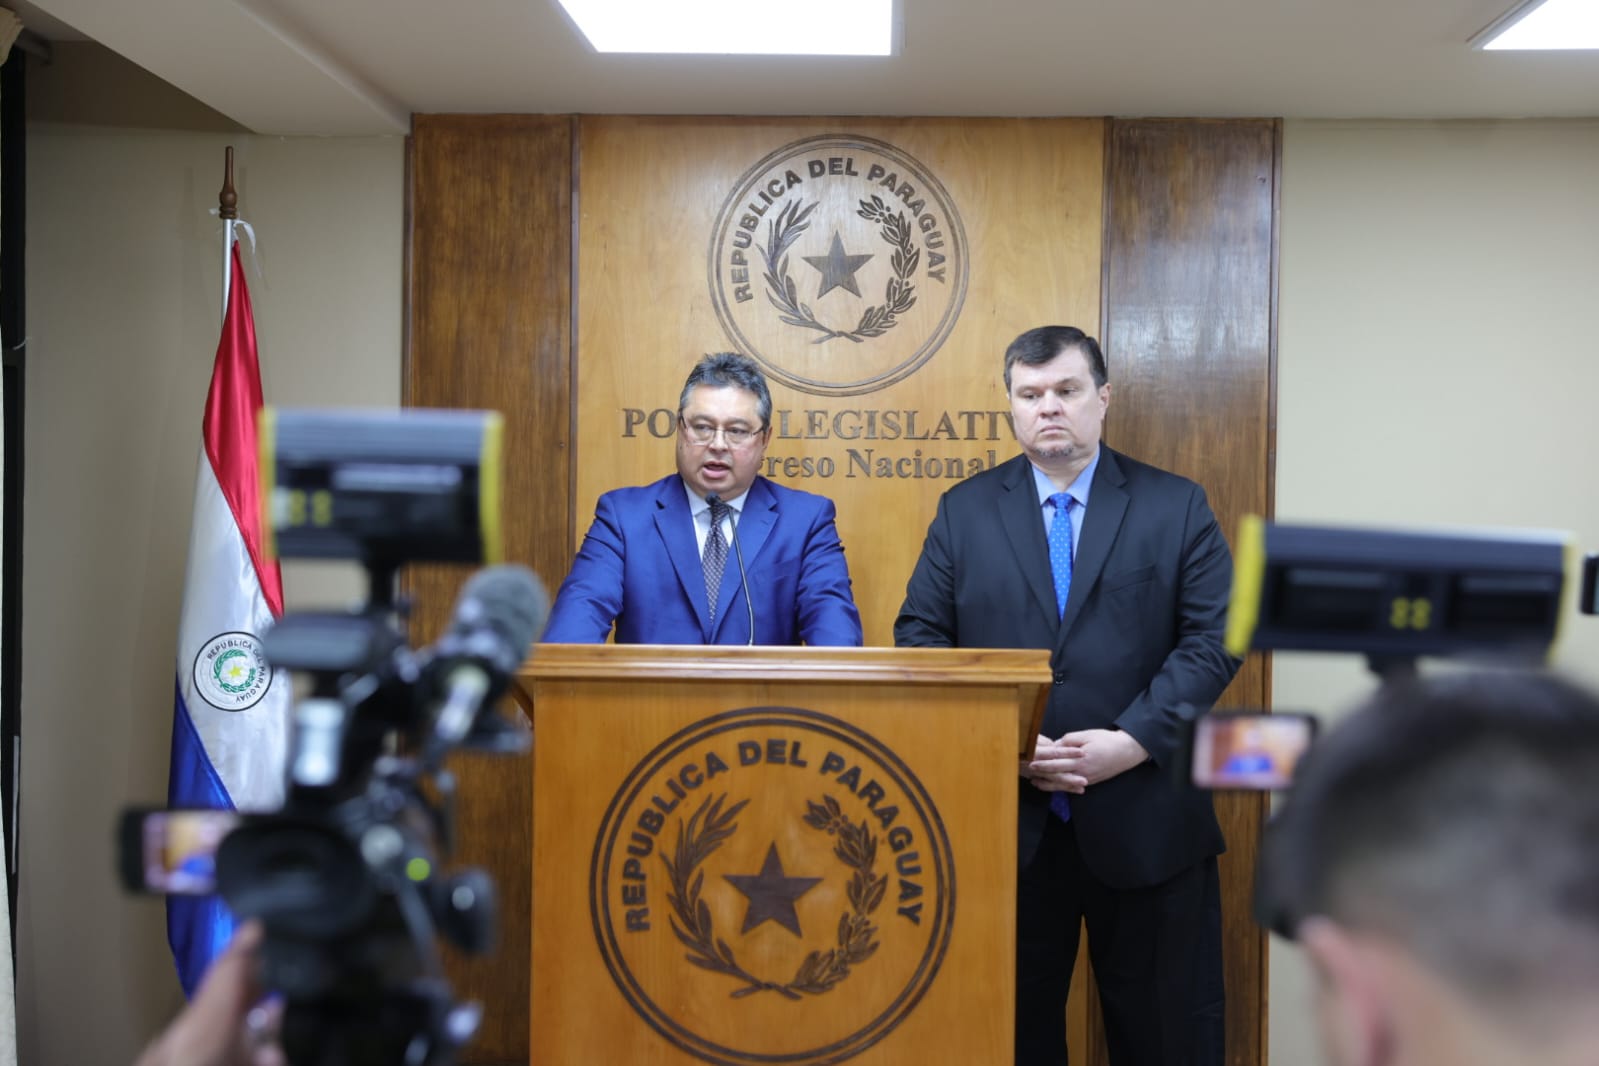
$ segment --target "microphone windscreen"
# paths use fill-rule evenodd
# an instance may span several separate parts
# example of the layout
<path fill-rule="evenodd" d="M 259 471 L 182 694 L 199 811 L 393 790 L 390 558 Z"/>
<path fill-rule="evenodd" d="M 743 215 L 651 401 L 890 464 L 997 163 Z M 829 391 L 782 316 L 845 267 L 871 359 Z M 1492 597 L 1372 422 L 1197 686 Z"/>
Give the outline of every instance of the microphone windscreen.
<path fill-rule="evenodd" d="M 508 658 L 514 654 L 515 659 L 510 668 L 520 664 L 546 625 L 550 604 L 548 594 L 539 580 L 528 568 L 519 564 L 503 564 L 478 571 L 466 582 L 457 604 L 455 623 L 462 626 L 489 628 L 503 643 Z"/>

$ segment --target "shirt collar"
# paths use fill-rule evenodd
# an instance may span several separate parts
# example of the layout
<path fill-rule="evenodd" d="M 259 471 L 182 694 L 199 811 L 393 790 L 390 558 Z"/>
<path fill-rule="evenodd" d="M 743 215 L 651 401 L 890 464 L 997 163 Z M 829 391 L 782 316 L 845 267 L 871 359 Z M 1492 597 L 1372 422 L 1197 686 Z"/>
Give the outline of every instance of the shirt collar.
<path fill-rule="evenodd" d="M 692 516 L 696 519 L 710 510 L 710 506 L 705 499 L 696 495 L 680 478 L 690 506 Z M 735 498 L 722 501 L 737 515 L 741 515 L 743 504 L 747 497 L 749 490 L 747 489 Z"/>
<path fill-rule="evenodd" d="M 1094 456 L 1065 491 L 1076 501 L 1079 508 L 1086 509 L 1091 486 L 1101 454 L 1101 448 L 1096 446 Z M 1057 491 L 1049 476 L 1035 464 L 1029 462 L 1039 499 L 1040 506 L 1044 506 L 1052 495 Z"/>

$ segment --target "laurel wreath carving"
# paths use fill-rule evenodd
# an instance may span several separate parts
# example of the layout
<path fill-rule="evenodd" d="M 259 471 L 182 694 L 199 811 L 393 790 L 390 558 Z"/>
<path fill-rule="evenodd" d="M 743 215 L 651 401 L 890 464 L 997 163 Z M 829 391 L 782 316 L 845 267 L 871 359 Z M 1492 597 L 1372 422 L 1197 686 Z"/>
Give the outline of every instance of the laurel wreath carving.
<path fill-rule="evenodd" d="M 880 196 L 873 195 L 870 201 L 859 201 L 858 216 L 880 224 L 881 237 L 896 250 L 890 260 L 894 275 L 887 283 L 884 304 L 867 308 L 854 333 L 860 337 L 876 337 L 897 325 L 897 317 L 910 309 L 916 302 L 914 285 L 910 283 L 919 263 L 920 252 L 911 242 L 911 226 L 902 212 L 890 212 Z"/>
<path fill-rule="evenodd" d="M 807 801 L 806 824 L 838 837 L 833 853 L 853 871 L 848 891 L 851 908 L 840 917 L 836 946 L 826 951 L 811 951 L 801 963 L 792 981 L 781 983 L 765 981 L 744 970 L 729 944 L 716 934 L 710 908 L 702 897 L 704 874 L 698 867 L 725 841 L 737 831 L 736 817 L 749 801 L 745 799 L 724 810 L 725 793 L 704 800 L 685 824 L 679 821 L 677 840 L 671 858 L 661 853 L 671 887 L 667 898 L 673 912 L 669 920 L 675 936 L 689 949 L 685 957 L 696 966 L 737 979 L 742 985 L 731 993 L 733 999 L 769 990 L 792 1000 L 829 991 L 850 974 L 851 968 L 869 958 L 879 946 L 869 916 L 882 904 L 889 877 L 874 873 L 877 841 L 864 820 L 857 825 L 847 820 L 835 798 L 824 796 L 821 804 Z"/>
<path fill-rule="evenodd" d="M 822 333 L 813 343 L 842 338 L 856 343 L 885 334 L 898 324 L 898 318 L 916 304 L 914 278 L 921 254 L 911 241 L 912 226 L 902 212 L 892 212 L 881 198 L 874 194 L 870 200 L 860 200 L 857 215 L 880 225 L 879 235 L 895 250 L 890 261 L 894 276 L 887 281 L 883 304 L 868 306 L 854 330 L 835 330 L 818 321 L 808 304 L 799 299 L 796 283 L 789 272 L 788 249 L 810 225 L 809 217 L 820 201 L 805 205 L 800 198 L 786 202 L 777 215 L 769 221 L 767 246 L 756 245 L 764 257 L 768 300 L 779 310 L 782 322 Z"/>
<path fill-rule="evenodd" d="M 807 801 L 806 824 L 838 837 L 833 853 L 854 871 L 847 891 L 852 909 L 842 915 L 839 922 L 836 947 L 826 952 L 811 952 L 802 963 L 790 987 L 812 994 L 828 991 L 849 974 L 851 967 L 869 958 L 877 950 L 876 927 L 870 924 L 870 916 L 881 904 L 887 889 L 888 877 L 874 874 L 877 840 L 864 819 L 856 826 L 843 815 L 839 805 L 831 796 L 824 796 L 822 805 Z"/>
<path fill-rule="evenodd" d="M 689 950 L 686 957 L 689 962 L 704 969 L 736 978 L 746 986 L 733 993 L 734 997 L 764 990 L 784 990 L 752 976 L 739 965 L 732 949 L 725 940 L 716 936 L 710 908 L 701 896 L 705 874 L 697 869 L 718 847 L 736 831 L 736 817 L 749 801 L 743 800 L 724 811 L 722 807 L 726 793 L 704 800 L 685 825 L 679 820 L 677 841 L 671 859 L 662 853 L 671 888 L 667 898 L 673 912 L 669 920 L 674 934 Z M 796 993 L 784 992 L 788 998 L 799 999 Z"/>

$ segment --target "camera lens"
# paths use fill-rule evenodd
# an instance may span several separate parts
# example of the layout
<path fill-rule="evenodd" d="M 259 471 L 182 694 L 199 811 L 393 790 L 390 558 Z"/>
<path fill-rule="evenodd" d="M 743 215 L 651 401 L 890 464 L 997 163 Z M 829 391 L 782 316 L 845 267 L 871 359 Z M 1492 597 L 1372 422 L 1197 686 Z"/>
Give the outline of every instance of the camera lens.
<path fill-rule="evenodd" d="M 376 894 L 360 855 L 349 841 L 329 827 L 289 819 L 264 819 L 242 827 L 227 837 L 217 855 L 218 888 L 227 903 L 240 918 L 259 917 L 271 933 L 308 939 L 332 938 L 354 929 L 370 913 Z"/>

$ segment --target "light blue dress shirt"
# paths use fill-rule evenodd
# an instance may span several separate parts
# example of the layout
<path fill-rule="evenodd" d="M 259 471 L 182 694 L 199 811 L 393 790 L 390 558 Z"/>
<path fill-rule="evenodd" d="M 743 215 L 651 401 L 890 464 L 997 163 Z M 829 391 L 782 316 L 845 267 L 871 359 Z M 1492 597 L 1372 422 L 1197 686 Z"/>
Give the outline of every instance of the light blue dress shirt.
<path fill-rule="evenodd" d="M 1100 456 L 1100 451 L 1096 446 L 1095 455 L 1065 491 L 1076 501 L 1076 506 L 1071 509 L 1068 517 L 1072 524 L 1072 555 L 1074 563 L 1080 545 L 1082 525 L 1088 504 L 1090 489 Z M 1049 476 L 1034 463 L 1032 470 L 1046 536 L 1055 517 L 1055 508 L 1048 501 L 1057 491 Z"/>

